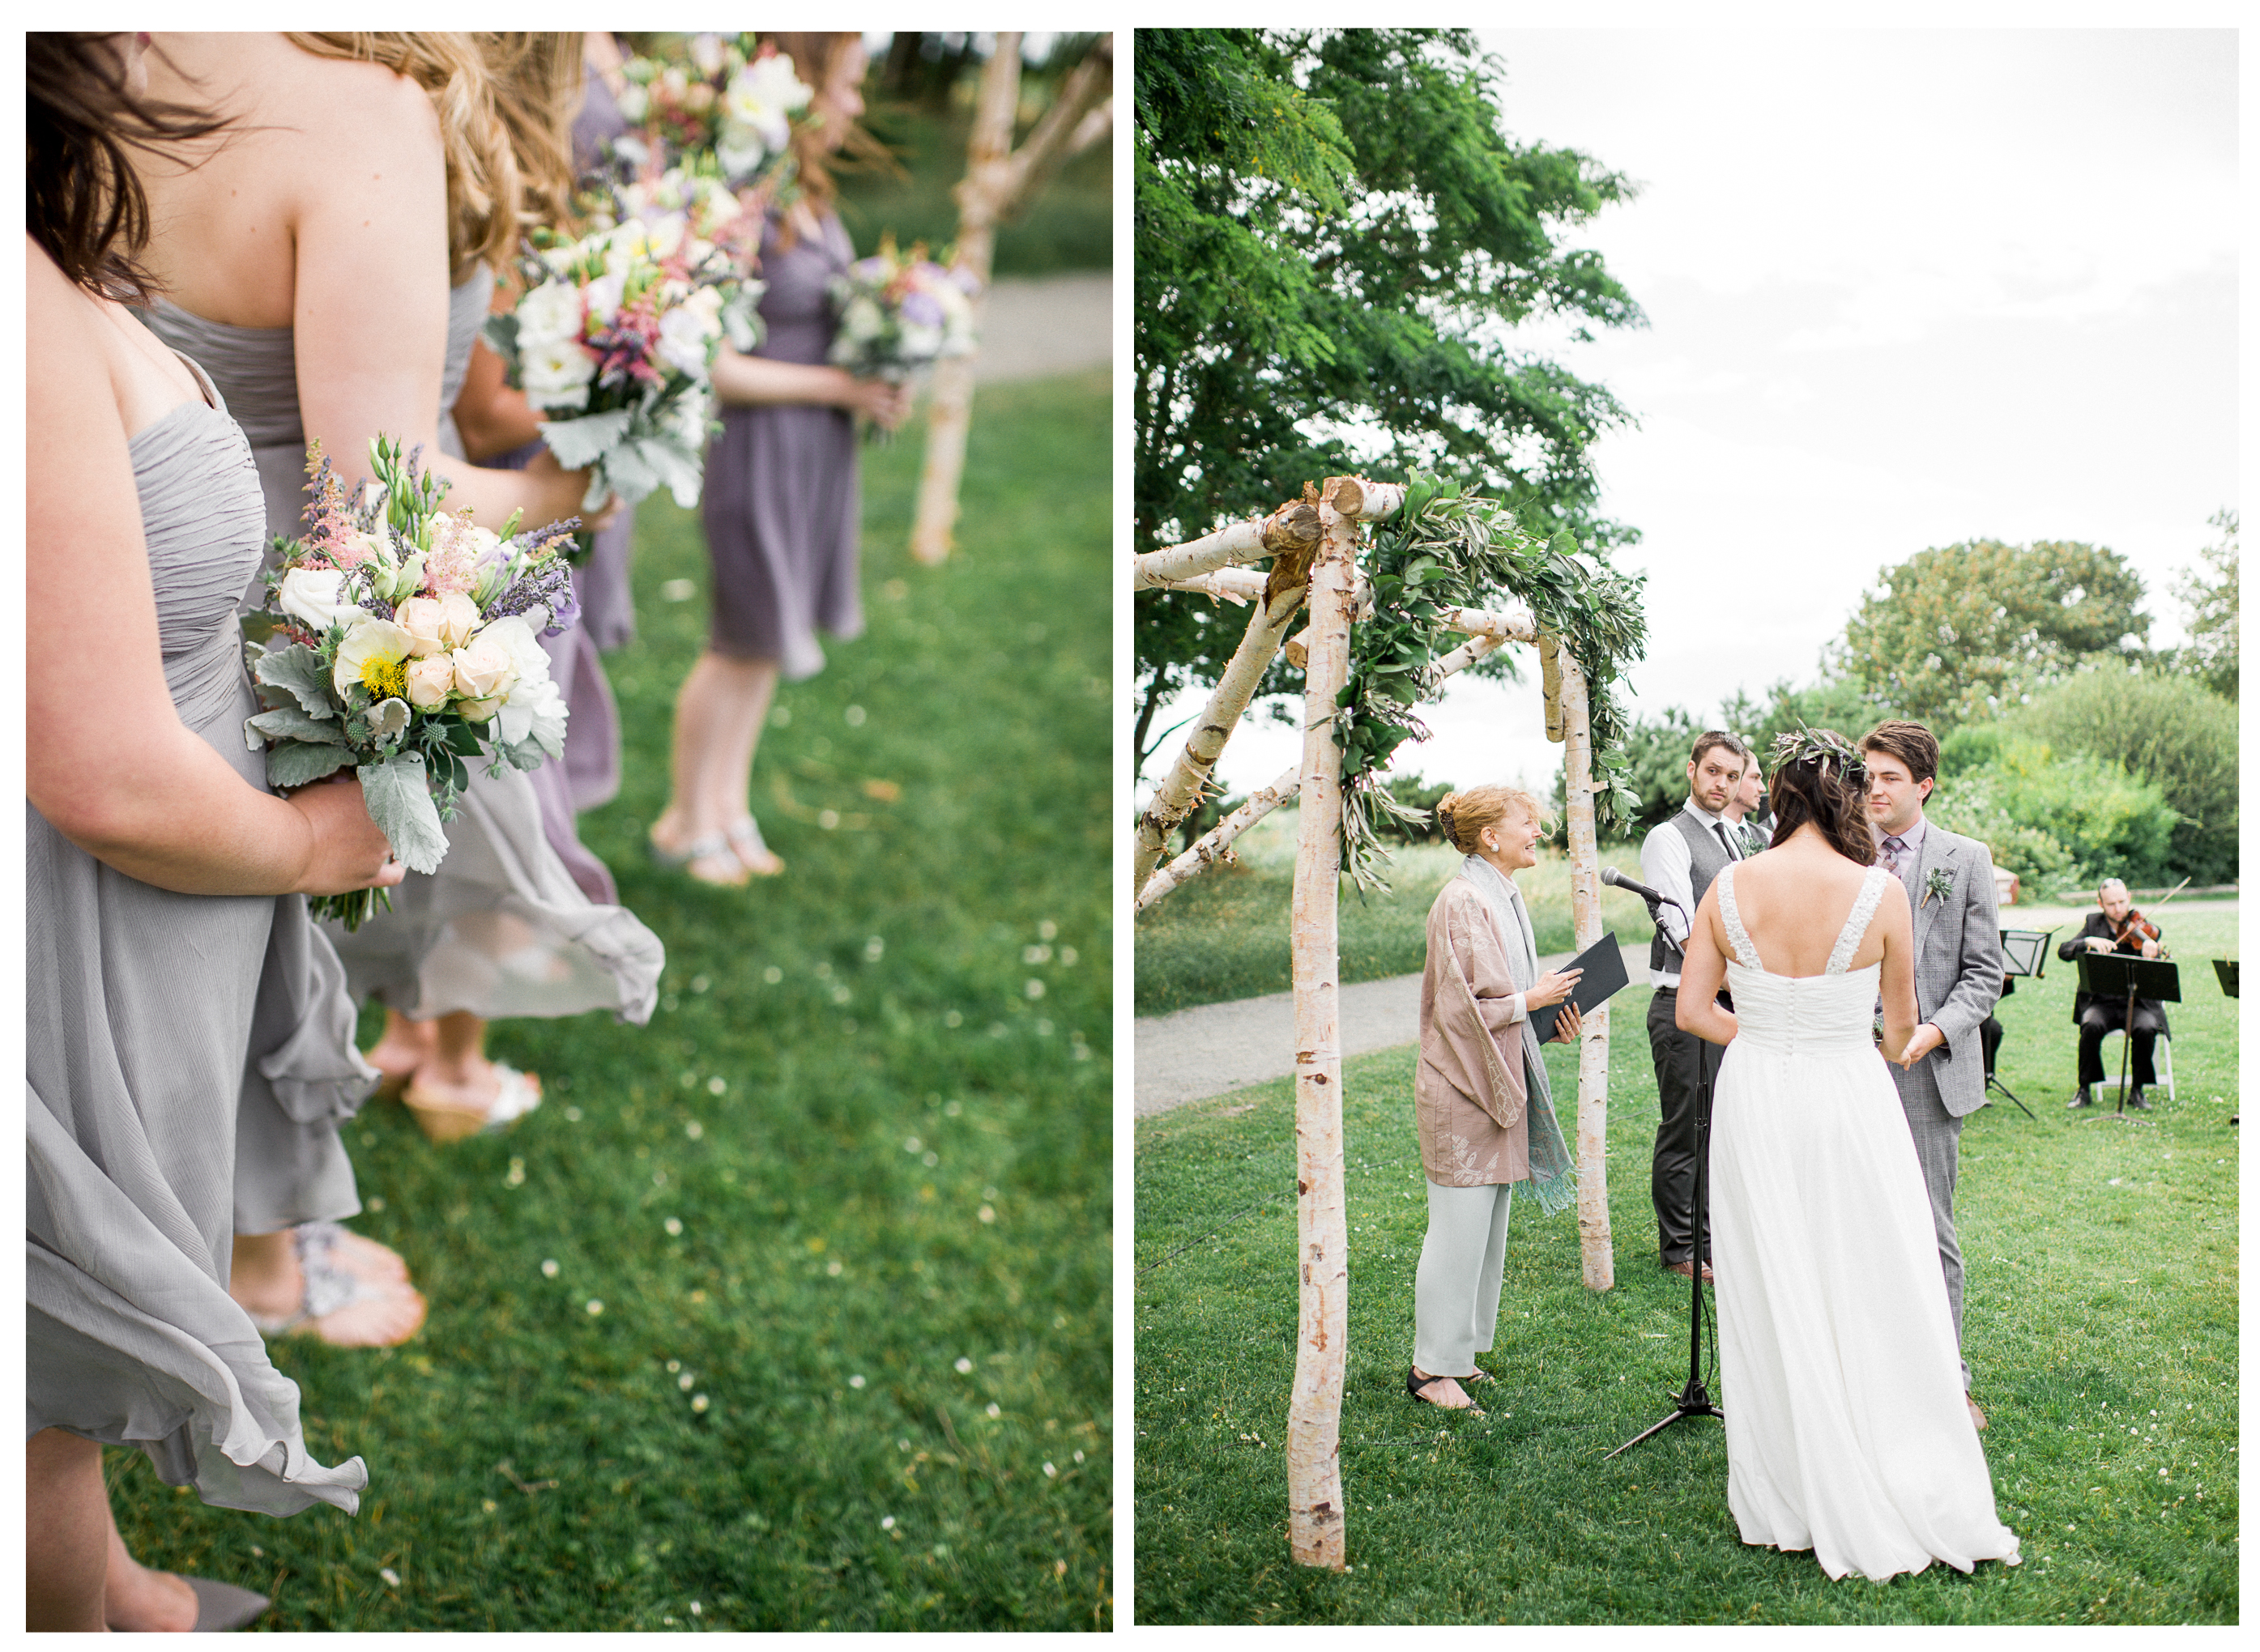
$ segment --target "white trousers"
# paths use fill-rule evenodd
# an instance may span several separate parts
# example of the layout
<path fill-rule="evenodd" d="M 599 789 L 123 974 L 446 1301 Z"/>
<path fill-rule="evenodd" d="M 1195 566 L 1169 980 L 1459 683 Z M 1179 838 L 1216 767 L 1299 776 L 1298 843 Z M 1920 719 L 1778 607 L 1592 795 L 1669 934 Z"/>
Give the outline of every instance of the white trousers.
<path fill-rule="evenodd" d="M 1413 1363 L 1426 1375 L 1461 1378 L 1475 1373 L 1475 1355 L 1491 1350 L 1498 1311 L 1512 1184 L 1446 1187 L 1427 1182 L 1429 1221 L 1416 1276 L 1416 1336 Z"/>

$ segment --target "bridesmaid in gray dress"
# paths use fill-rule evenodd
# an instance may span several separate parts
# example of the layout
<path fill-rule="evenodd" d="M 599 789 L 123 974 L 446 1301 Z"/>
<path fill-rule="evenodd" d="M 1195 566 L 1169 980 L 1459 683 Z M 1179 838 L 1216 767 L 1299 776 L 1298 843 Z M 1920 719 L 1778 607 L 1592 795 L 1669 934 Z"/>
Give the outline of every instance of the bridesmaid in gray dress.
<path fill-rule="evenodd" d="M 216 357 L 215 374 L 235 399 L 265 397 L 256 414 L 294 436 L 318 437 L 350 483 L 364 467 L 367 439 L 380 430 L 426 445 L 430 467 L 451 481 L 450 503 L 497 527 L 516 508 L 537 522 L 574 514 L 586 480 L 540 459 L 521 472 L 469 466 L 446 409 L 454 401 L 490 291 L 490 268 L 513 243 L 517 174 L 476 40 L 465 34 L 181 36 L 175 55 L 183 74 L 216 90 L 243 131 L 194 170 L 151 176 L 159 231 L 153 258 L 176 299 L 156 320 L 182 348 Z M 426 1132 L 441 1140 L 504 1124 L 539 1102 L 539 1080 L 484 1058 L 485 1022 L 504 1015 L 565 1015 L 600 1008 L 640 1023 L 654 1008 L 664 950 L 632 913 L 590 902 L 545 839 L 538 801 L 525 773 L 474 772 L 438 872 L 408 878 L 383 913 L 352 934 L 331 931 L 354 992 L 384 1000 L 388 1029 L 369 1059 L 396 1084 Z M 283 450 L 261 455 L 274 510 Z M 347 174 L 370 183 L 340 193 L 335 180 Z M 269 529 L 294 529 L 295 504 Z M 454 271 L 442 309 L 440 269 Z"/>
<path fill-rule="evenodd" d="M 238 1131 L 256 1113 L 291 1128 L 310 1157 L 306 1183 L 353 1209 L 353 1180 L 335 1136 L 368 1082 L 336 1061 L 352 1023 L 341 993 L 310 1000 L 301 973 L 313 932 L 304 897 L 397 882 L 400 876 L 350 777 L 274 797 L 242 727 L 257 705 L 241 660 L 235 600 L 261 557 L 265 515 L 247 444 L 208 376 L 164 348 L 116 299 L 142 290 L 130 144 L 144 148 L 187 141 L 204 123 L 180 109 L 147 110 L 139 36 L 32 35 L 27 44 L 32 248 L 28 260 L 25 849 L 27 1623 L 33 1629 L 236 1627 L 266 1606 L 250 1591 L 148 1570 L 126 1554 L 109 1513 L 99 1448 L 139 1448 L 163 1478 L 218 1506 L 290 1515 L 320 1501 L 352 1513 L 368 1478 L 359 1457 L 327 1467 L 308 1455 L 295 1385 L 273 1367 L 254 1321 L 229 1293 Z M 102 203 L 122 178 L 123 220 L 72 212 L 73 203 Z"/>
<path fill-rule="evenodd" d="M 779 675 L 796 680 L 815 674 L 825 663 L 816 631 L 852 637 L 862 630 L 855 560 L 859 525 L 855 413 L 891 430 L 909 411 L 908 390 L 880 381 L 857 379 L 826 361 L 836 326 L 826 287 L 855 257 L 836 212 L 826 159 L 857 140 L 865 58 L 861 35 L 786 33 L 771 37 L 816 94 L 794 138 L 802 197 L 787 214 L 771 216 L 761 250 L 766 341 L 752 356 L 725 349 L 713 374 L 724 428 L 708 450 L 702 509 L 713 573 L 710 642 L 679 691 L 675 720 L 671 800 L 649 832 L 654 855 L 702 882 L 733 887 L 783 866 L 763 841 L 748 808 L 753 758 Z"/>

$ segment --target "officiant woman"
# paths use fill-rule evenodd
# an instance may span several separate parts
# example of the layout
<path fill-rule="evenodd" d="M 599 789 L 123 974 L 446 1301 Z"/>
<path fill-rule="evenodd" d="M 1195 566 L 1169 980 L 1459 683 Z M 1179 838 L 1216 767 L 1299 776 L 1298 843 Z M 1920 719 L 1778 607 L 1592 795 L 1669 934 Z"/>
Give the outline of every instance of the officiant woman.
<path fill-rule="evenodd" d="M 1537 846 L 1551 825 L 1537 799 L 1518 788 L 1493 784 L 1446 795 L 1436 815 L 1447 839 L 1466 857 L 1459 875 L 1446 884 L 1428 913 L 1415 1100 L 1420 1147 L 1427 1187 L 1429 1221 L 1416 1277 L 1414 1356 L 1405 1384 L 1410 1396 L 1448 1409 L 1478 1409 L 1463 1385 L 1491 1383 L 1475 1357 L 1491 1349 L 1501 1292 L 1509 1202 L 1516 1185 L 1547 1211 L 1565 1208 L 1574 1193 L 1572 1163 L 1555 1115 L 1534 1012 L 1565 1003 L 1579 972 L 1539 972 L 1533 926 L 1514 875 L 1537 863 Z M 1581 1022 L 1574 1004 L 1562 1008 L 1552 1036 L 1565 1043 L 1577 1038 Z"/>

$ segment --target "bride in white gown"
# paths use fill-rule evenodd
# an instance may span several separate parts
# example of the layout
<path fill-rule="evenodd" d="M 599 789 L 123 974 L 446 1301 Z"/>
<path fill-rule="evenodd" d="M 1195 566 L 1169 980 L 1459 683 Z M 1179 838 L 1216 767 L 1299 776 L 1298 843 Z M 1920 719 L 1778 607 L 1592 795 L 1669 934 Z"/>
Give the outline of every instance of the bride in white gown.
<path fill-rule="evenodd" d="M 1885 1057 L 1899 1058 L 1916 1025 L 1910 904 L 1899 881 L 1877 866 L 1863 809 L 1864 772 L 1847 743 L 1826 730 L 1781 737 L 1770 799 L 1778 821 L 1771 849 L 1721 872 L 1701 901 L 1686 951 L 1678 1004 L 1680 1026 L 1726 1048 L 1716 1081 L 1708 1163 L 1730 1506 L 1745 1543 L 1811 1550 L 1832 1578 L 1854 1571 L 1878 1581 L 1942 1561 L 1966 1573 L 1985 1558 L 2018 1563 L 2018 1537 L 1998 1520 L 1987 1464 L 1963 1398 L 1955 1336 L 1921 1168 Z M 1882 1052 L 1871 1030 L 1880 984 Z M 1722 982 L 1732 993 L 1733 1011 L 1713 1002 Z"/>

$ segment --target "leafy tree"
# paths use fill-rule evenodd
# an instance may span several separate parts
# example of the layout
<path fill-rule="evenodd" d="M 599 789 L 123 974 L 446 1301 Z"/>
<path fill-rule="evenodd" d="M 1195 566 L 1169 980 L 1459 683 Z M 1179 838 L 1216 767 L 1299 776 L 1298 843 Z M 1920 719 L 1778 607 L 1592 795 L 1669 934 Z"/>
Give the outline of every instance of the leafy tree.
<path fill-rule="evenodd" d="M 2061 750 L 2041 741 L 2013 736 L 2003 740 L 1993 760 L 1959 774 L 1936 789 L 1925 813 L 1945 827 L 1985 841 L 1998 862 L 2052 893 L 2070 887 L 2091 887 L 2106 874 L 2139 884 L 2149 882 L 2164 873 L 2176 813 L 2155 782 L 2130 775 L 2119 764 L 2085 751 Z"/>
<path fill-rule="evenodd" d="M 1836 654 L 1841 672 L 1870 696 L 1937 729 L 1997 716 L 2085 661 L 2143 658 L 2149 618 L 2137 610 L 2144 591 L 2140 579 L 2113 551 L 2074 542 L 2039 542 L 2025 547 L 1978 540 L 1925 551 L 1890 569 L 1849 623 Z"/>
<path fill-rule="evenodd" d="M 1630 194 L 1628 184 L 1581 153 L 1506 139 L 1493 90 L 1501 68 L 1463 30 L 1160 30 L 1140 32 L 1134 93 L 1136 527 L 1141 549 L 1175 543 L 1295 495 L 1306 480 L 1360 468 L 1397 479 L 1424 467 L 1510 505 L 1525 528 L 1543 539 L 1563 528 L 1602 549 L 1637 536 L 1592 514 L 1598 490 L 1585 453 L 1600 431 L 1627 417 L 1611 394 L 1510 343 L 1513 325 L 1539 314 L 1615 327 L 1645 319 L 1596 254 L 1559 246 L 1558 234 Z M 1145 593 L 1137 599 L 1137 656 L 1142 696 L 1134 749 L 1141 767 L 1160 736 L 1151 727 L 1158 706 L 1187 686 L 1212 681 L 1241 635 L 1244 615 L 1183 594 Z M 1282 661 L 1263 692 L 1293 693 L 1300 676 Z"/>
<path fill-rule="evenodd" d="M 2002 725 L 2007 736 L 2043 741 L 2060 751 L 2088 753 L 2156 786 L 2178 815 L 2165 856 L 2165 871 L 2175 879 L 2185 875 L 2206 886 L 2231 880 L 2238 874 L 2239 767 L 2237 708 L 2192 678 L 2155 670 L 2138 672 L 2115 666 L 2080 673 L 2012 714 Z"/>
<path fill-rule="evenodd" d="M 2195 676 L 2233 705 L 2238 694 L 2239 626 L 2239 512 L 2225 509 L 2208 520 L 2221 531 L 2221 542 L 2201 550 L 2199 555 L 2213 576 L 2194 570 L 2176 586 L 2175 593 L 2186 605 L 2191 641 L 2177 654 L 2177 667 Z"/>

